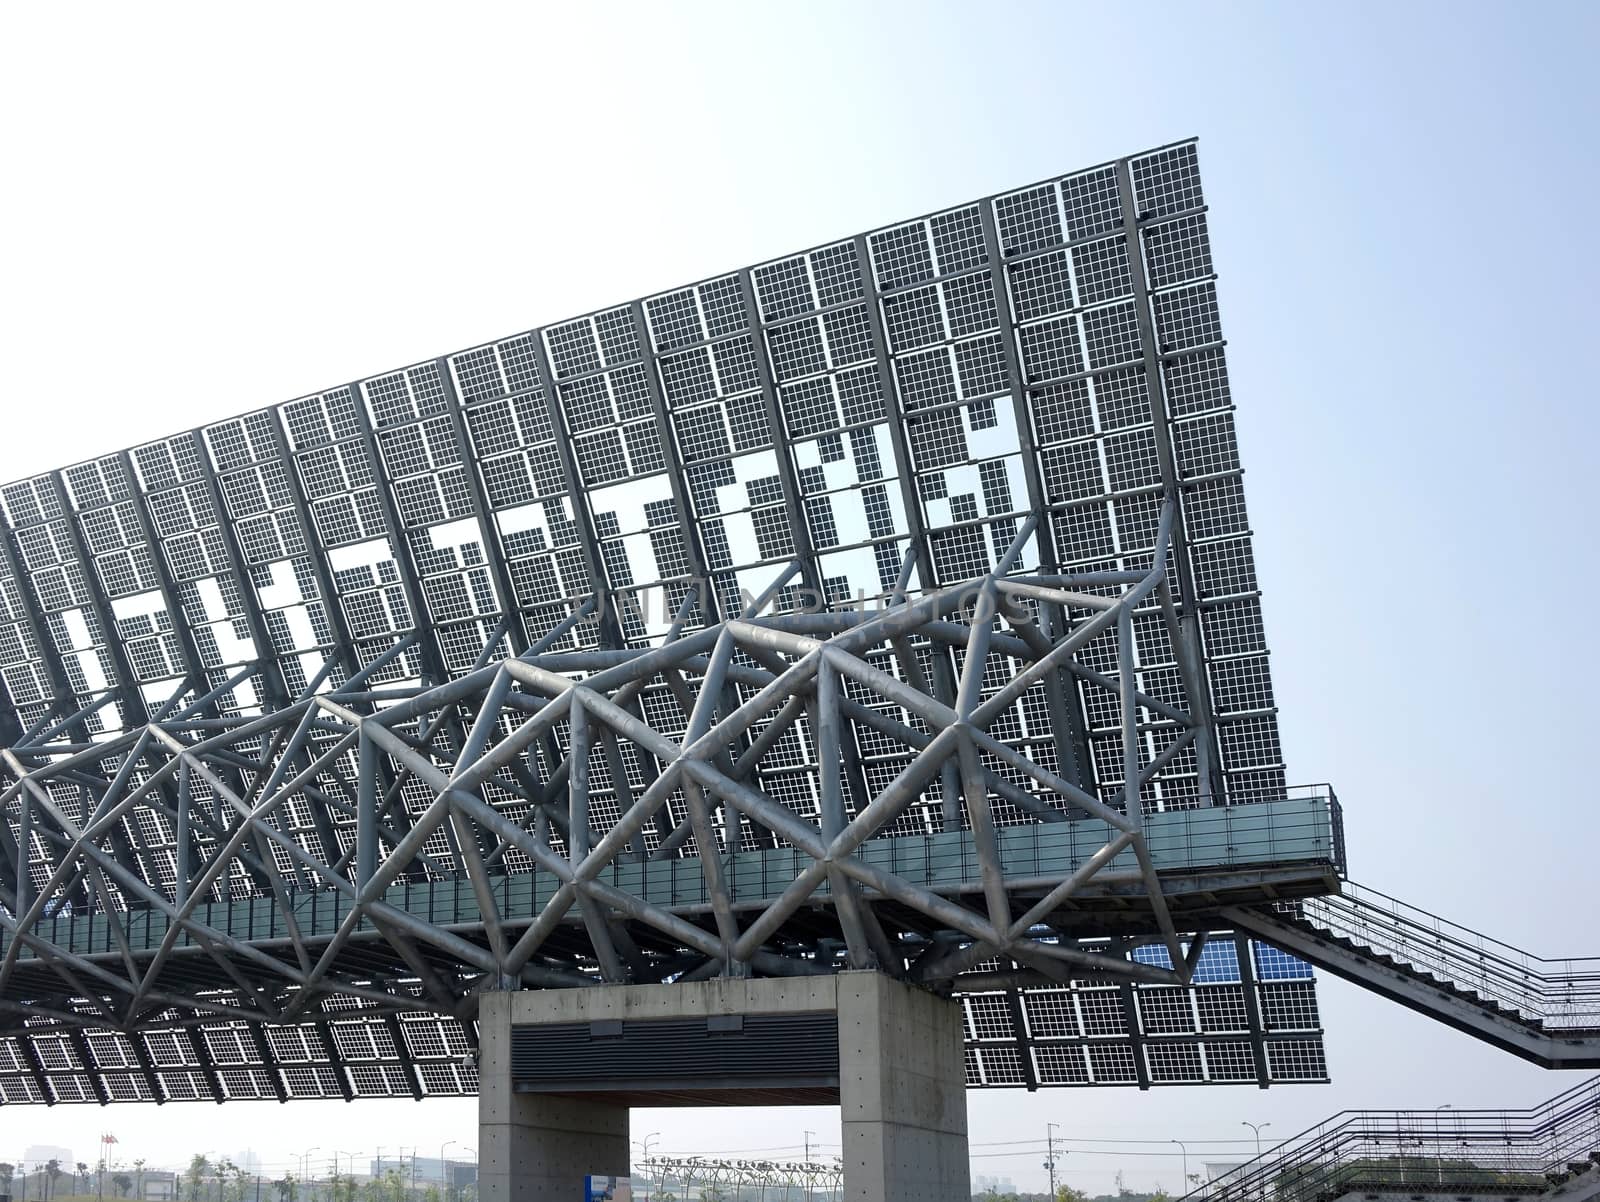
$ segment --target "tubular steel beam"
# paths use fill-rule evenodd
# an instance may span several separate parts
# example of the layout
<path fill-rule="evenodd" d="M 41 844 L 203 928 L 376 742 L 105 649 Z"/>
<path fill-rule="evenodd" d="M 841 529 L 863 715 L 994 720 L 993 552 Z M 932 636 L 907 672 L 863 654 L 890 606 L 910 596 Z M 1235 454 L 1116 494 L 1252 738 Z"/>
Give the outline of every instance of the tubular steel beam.
<path fill-rule="evenodd" d="M 992 205 L 983 202 L 979 207 L 991 284 L 998 313 L 1011 314 L 1010 321 L 1001 320 L 1003 354 L 1010 383 L 1010 394 L 1031 512 L 1036 516 L 1040 563 L 1060 563 L 1046 490 L 1040 473 L 1038 447 L 1018 349 L 1010 330 L 1015 324 L 1004 258 L 996 227 Z M 1046 701 L 1063 776 L 1082 786 L 1092 781 L 1087 730 L 1081 704 L 1068 704 L 1062 674 L 1053 672 L 1045 677 Z M 1040 606 L 1045 639 L 1070 628 L 1062 605 L 1047 603 Z"/>
<path fill-rule="evenodd" d="M 1185 487 L 1172 446 L 1171 415 L 1166 401 L 1161 355 L 1145 268 L 1140 216 L 1136 205 L 1130 159 L 1118 160 L 1116 171 L 1124 234 L 1156 448 L 1167 501 L 1178 507 L 1178 518 L 1172 523 L 1171 553 L 1183 602 L 1180 623 L 1187 649 L 1174 646 L 1174 657 L 1189 654 L 1193 662 L 1204 663 L 1202 634 L 1199 619 L 1199 605 L 1188 554 L 1187 533 L 1182 511 Z M 1204 731 L 1201 760 L 1212 768 L 1209 779 L 1202 777 L 1200 784 L 1201 805 L 1210 805 L 1223 798 L 1220 755 L 1211 721 L 1209 689 L 1202 687 L 1187 699 Z M 1155 567 L 1164 568 L 1166 558 L 1158 554 Z"/>
<path fill-rule="evenodd" d="M 499 533 L 479 473 L 479 466 L 465 421 L 463 409 L 447 357 L 435 360 L 439 380 L 445 395 L 447 412 L 453 433 L 463 458 L 471 460 L 465 467 L 464 473 L 489 572 L 513 654 L 520 654 L 529 647 L 530 639 L 514 594 Z"/>
<path fill-rule="evenodd" d="M 361 441 L 377 486 L 375 491 L 396 563 L 401 566 L 401 583 L 417 634 L 424 672 L 436 685 L 449 679 L 436 622 L 427 606 L 420 583 L 421 579 L 408 535 L 396 504 L 393 481 L 385 465 L 377 440 L 362 382 L 358 380 L 348 385 Z M 354 643 L 344 619 L 330 578 L 327 583 L 329 600 L 330 618 L 355 657 Z M 292 489 L 301 521 L 309 523 L 310 519 L 305 499 L 298 483 Z M 280 425 L 275 418 L 272 431 L 287 461 L 290 455 Z M 322 556 L 313 556 L 319 568 L 319 590 L 327 573 Z M 298 480 L 297 465 L 286 462 L 286 467 L 293 467 Z M 315 528 L 307 525 L 308 537 Z"/>

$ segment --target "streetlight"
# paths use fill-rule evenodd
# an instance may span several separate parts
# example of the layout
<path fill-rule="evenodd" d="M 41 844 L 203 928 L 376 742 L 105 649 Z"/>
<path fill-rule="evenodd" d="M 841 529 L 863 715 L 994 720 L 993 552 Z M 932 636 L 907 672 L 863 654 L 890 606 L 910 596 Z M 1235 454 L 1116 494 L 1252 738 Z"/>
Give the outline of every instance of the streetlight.
<path fill-rule="evenodd" d="M 309 1158 L 312 1153 L 321 1150 L 319 1145 L 308 1149 L 302 1154 L 301 1161 L 301 1183 L 305 1184 L 307 1180 Z"/>
<path fill-rule="evenodd" d="M 633 1141 L 636 1146 L 641 1148 L 642 1152 L 642 1158 L 648 1158 L 650 1154 L 650 1141 L 660 1139 L 661 1132 L 648 1133 L 641 1141 Z"/>
<path fill-rule="evenodd" d="M 1252 1128 L 1255 1134 L 1257 1149 L 1257 1159 L 1261 1158 L 1261 1130 L 1271 1125 L 1270 1121 L 1259 1124 L 1252 1123 L 1248 1121 L 1242 1121 L 1242 1125 L 1248 1126 Z"/>
<path fill-rule="evenodd" d="M 1182 1152 L 1183 1174 L 1182 1182 L 1184 1186 L 1180 1192 L 1180 1196 L 1188 1193 L 1189 1177 L 1187 1171 L 1187 1152 L 1185 1144 L 1181 1140 L 1173 1139 L 1169 1141 L 1179 1145 Z"/>
<path fill-rule="evenodd" d="M 1445 1109 L 1452 1109 L 1451 1104 L 1442 1104 L 1434 1108 L 1435 1117 L 1436 1143 L 1439 1147 L 1436 1151 L 1437 1183 L 1442 1185 L 1443 1175 L 1443 1161 L 1439 1151 L 1442 1147 L 1440 1112 Z"/>
<path fill-rule="evenodd" d="M 811 1160 L 810 1141 L 810 1137 L 814 1136 L 816 1132 L 807 1130 L 803 1132 L 805 1139 L 805 1159 L 808 1164 Z"/>

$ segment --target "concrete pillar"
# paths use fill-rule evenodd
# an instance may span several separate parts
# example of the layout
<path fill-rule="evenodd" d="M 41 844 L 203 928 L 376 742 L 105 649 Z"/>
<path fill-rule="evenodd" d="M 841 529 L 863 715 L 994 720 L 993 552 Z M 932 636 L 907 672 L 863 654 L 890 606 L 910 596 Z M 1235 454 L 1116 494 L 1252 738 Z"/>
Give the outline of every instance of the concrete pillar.
<path fill-rule="evenodd" d="M 566 1097 L 516 1093 L 513 1089 L 510 1063 L 512 1012 L 516 993 L 494 992 L 483 995 L 480 1005 L 479 1179 L 478 1195 L 482 1202 L 543 1202 L 548 1199 L 574 1202 L 584 1197 L 584 1177 L 593 1174 L 628 1175 L 630 1157 L 628 1108 Z"/>
<path fill-rule="evenodd" d="M 848 972 L 837 978 L 845 1198 L 855 1202 L 969 1202 L 970 1191 L 961 1005 L 872 972 Z"/>
<path fill-rule="evenodd" d="M 516 1093 L 510 1059 L 513 1027 L 584 1023 L 604 1025 L 606 1040 L 625 1027 L 649 1040 L 649 1023 L 726 1016 L 832 1014 L 837 1024 L 838 1091 L 832 1095 L 832 1077 L 796 1079 L 810 1102 L 837 1098 L 841 1107 L 845 1199 L 855 1202 L 966 1202 L 970 1198 L 961 1005 L 868 970 L 800 978 L 723 979 L 675 985 L 619 986 L 483 994 L 480 1005 L 480 1069 L 479 1196 L 482 1202 L 532 1202 L 536 1199 L 581 1199 L 584 1175 L 629 1172 L 628 1109 L 621 1101 L 598 1101 L 568 1094 Z M 614 1096 L 642 1105 L 758 1104 L 784 1088 L 785 1053 L 777 1052 L 752 1078 L 725 1075 L 701 1059 L 690 1076 L 654 1082 L 615 1080 Z"/>

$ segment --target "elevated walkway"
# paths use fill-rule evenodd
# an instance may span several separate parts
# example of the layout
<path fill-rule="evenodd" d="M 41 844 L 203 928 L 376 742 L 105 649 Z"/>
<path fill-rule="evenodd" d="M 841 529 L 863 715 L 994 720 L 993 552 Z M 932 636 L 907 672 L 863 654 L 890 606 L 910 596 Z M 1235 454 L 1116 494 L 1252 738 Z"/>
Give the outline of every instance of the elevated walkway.
<path fill-rule="evenodd" d="M 1523 1058 L 1549 1068 L 1600 1068 L 1600 958 L 1545 960 L 1367 888 L 1346 881 L 1342 893 L 1267 906 L 1228 907 L 1223 913 L 1237 928 L 1336 975 Z"/>
<path fill-rule="evenodd" d="M 1344 1111 L 1192 1192 L 1183 1202 L 1336 1202 L 1383 1198 L 1449 1202 L 1471 1197 L 1492 1198 L 1546 1197 L 1555 1202 L 1589 1202 L 1600 1195 L 1600 1078 L 1596 1076 L 1528 1110 Z"/>
<path fill-rule="evenodd" d="M 1213 916 L 1221 905 L 1326 892 L 1338 886 L 1342 838 L 1338 801 L 1326 787 L 1307 787 L 1304 796 L 1253 804 L 1151 814 L 1144 825 L 1150 854 L 1172 911 L 1182 919 L 1201 909 Z M 1102 849 L 1115 833 L 1099 818 L 1005 827 L 997 833 L 1006 885 L 1020 907 L 1047 894 Z M 115 912 L 62 910 L 39 919 L 33 932 L 50 945 L 91 962 L 145 961 L 159 950 L 171 922 L 163 910 L 140 906 Z M 980 894 L 983 887 L 981 865 L 968 832 L 954 832 L 871 839 L 857 853 L 864 860 L 943 897 Z M 599 880 L 693 922 L 709 923 L 714 907 L 698 856 L 619 860 L 602 870 Z M 1132 850 L 1124 850 L 1072 902 L 1060 925 L 1070 928 L 1075 920 L 1094 934 L 1109 927 L 1133 933 L 1157 930 Z M 471 882 L 460 876 L 394 884 L 382 897 L 390 905 L 447 932 L 475 940 L 483 938 L 483 912 Z M 733 911 L 762 910 L 789 888 L 811 860 L 803 851 L 787 847 L 745 850 L 720 857 Z M 291 937 L 285 910 L 271 897 L 199 903 L 193 916 L 218 936 L 268 950 L 290 947 Z M 491 876 L 493 897 L 506 928 L 518 931 L 534 921 L 561 885 L 551 872 L 523 872 Z M 334 938 L 353 907 L 349 893 L 323 889 L 292 892 L 290 910 L 302 941 L 314 949 Z M 49 958 L 25 943 L 18 951 L 17 981 L 53 986 Z M 201 941 L 186 931 L 177 936 L 176 960 L 209 956 Z M 381 938 L 377 925 L 365 919 L 354 934 L 357 945 Z M 187 986 L 180 963 L 168 963 L 171 986 Z M 15 935 L 0 929 L 0 956 Z M 359 946 L 350 955 L 353 970 L 363 967 Z M 893 903 L 866 889 L 863 896 L 889 906 Z"/>

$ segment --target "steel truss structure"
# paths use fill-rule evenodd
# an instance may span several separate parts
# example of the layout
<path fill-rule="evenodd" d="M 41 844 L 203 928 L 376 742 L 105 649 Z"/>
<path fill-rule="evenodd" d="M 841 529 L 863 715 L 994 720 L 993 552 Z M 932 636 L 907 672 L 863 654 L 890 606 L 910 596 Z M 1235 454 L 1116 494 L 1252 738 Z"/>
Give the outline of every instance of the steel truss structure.
<path fill-rule="evenodd" d="M 356 1010 L 386 1093 L 470 1090 L 471 1015 L 481 990 L 874 966 L 941 987 L 1006 965 L 1007 989 L 1093 987 L 1175 989 L 1187 985 L 1217 921 L 1183 913 L 1147 836 L 1152 818 L 1286 799 L 1193 144 L 1183 143 L 436 360 L 0 488 L 0 677 L 7 685 L 0 863 L 0 1101 L 363 1093 L 336 1015 Z M 1246 875 L 1311 892 L 1339 860 L 1336 828 L 1293 851 L 1258 857 Z M 1070 831 L 1048 874 L 1014 851 L 1013 828 Z M 1321 1067 L 1274 1073 L 1252 1008 L 1252 1079 L 1319 1079 Z M 149 1033 L 203 1030 L 163 1065 Z M 1231 849 L 1182 866 L 1232 867 Z M 1298 1038 L 1321 1054 L 1314 1017 Z"/>

